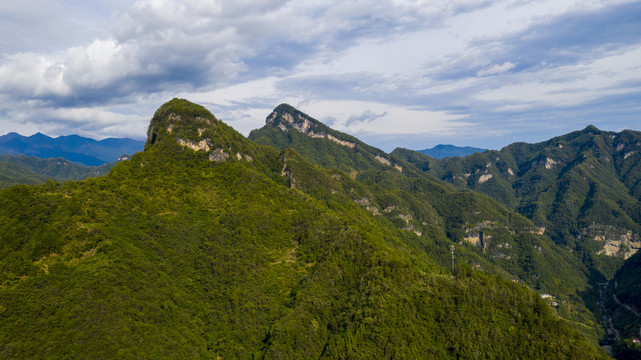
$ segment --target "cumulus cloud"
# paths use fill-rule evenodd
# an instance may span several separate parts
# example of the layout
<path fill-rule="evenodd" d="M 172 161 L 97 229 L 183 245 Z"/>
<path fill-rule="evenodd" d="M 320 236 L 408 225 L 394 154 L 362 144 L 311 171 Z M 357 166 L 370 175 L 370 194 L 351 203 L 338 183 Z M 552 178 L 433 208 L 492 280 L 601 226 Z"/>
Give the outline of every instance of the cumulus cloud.
<path fill-rule="evenodd" d="M 0 119 L 6 129 L 18 128 L 11 123 L 28 122 L 36 128 L 48 127 L 60 133 L 64 129 L 102 136 L 108 132 L 143 136 L 147 121 L 157 106 L 176 95 L 201 103 L 244 133 L 262 125 L 271 108 L 282 102 L 292 103 L 318 119 L 332 119 L 334 127 L 357 134 L 422 134 L 426 137 L 466 132 L 499 136 L 501 126 L 514 119 L 528 119 L 527 113 L 544 106 L 580 111 L 575 107 L 588 106 L 607 97 L 611 103 L 620 101 L 636 115 L 639 108 L 630 106 L 628 96 L 640 93 L 635 58 L 639 57 L 641 3 L 633 1 L 544 0 L 535 2 L 470 0 L 298 1 L 276 0 L 192 0 L 88 1 L 81 6 L 47 0 L 39 0 L 45 13 L 34 12 L 24 1 L 9 0 L 0 4 L 0 14 L 12 14 L 15 19 L 0 15 L 0 30 L 17 29 L 15 40 L 3 38 L 0 62 Z M 79 29 L 65 37 L 60 35 L 74 28 Z M 65 19 L 58 25 L 47 18 Z"/>
<path fill-rule="evenodd" d="M 5 115 L 0 121 L 0 128 L 15 128 L 13 124 L 19 124 L 15 131 L 24 131 L 28 133 L 42 132 L 52 136 L 75 134 L 100 139 L 108 137 L 129 137 L 142 138 L 148 123 L 148 116 L 118 112 L 98 107 L 68 107 L 58 108 L 50 107 L 45 104 L 35 104 L 31 102 L 15 104 L 13 108 L 0 111 Z M 73 132 L 68 131 L 73 128 Z"/>
<path fill-rule="evenodd" d="M 59 96 L 65 96 L 71 94 L 71 89 L 65 82 L 63 78 L 64 72 L 64 64 L 40 55 L 29 53 L 20 53 L 10 57 L 5 64 L 0 65 L 0 91 L 6 94 L 13 94 L 17 97 L 38 98 L 36 97 Z"/>

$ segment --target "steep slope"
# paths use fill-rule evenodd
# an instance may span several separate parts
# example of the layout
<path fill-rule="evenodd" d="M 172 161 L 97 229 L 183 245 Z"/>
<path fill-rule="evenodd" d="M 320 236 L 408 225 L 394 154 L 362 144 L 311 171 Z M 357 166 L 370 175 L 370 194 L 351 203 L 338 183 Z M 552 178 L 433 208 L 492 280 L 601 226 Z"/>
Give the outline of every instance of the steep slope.
<path fill-rule="evenodd" d="M 451 262 L 450 246 L 455 243 L 457 256 L 470 265 L 524 283 L 540 292 L 554 295 L 559 315 L 586 325 L 583 329 L 591 329 L 594 337 L 598 331 L 594 326 L 597 318 L 586 309 L 586 301 L 591 308 L 596 306 L 593 298 L 583 296 L 586 289 L 597 284 L 588 285 L 590 273 L 587 267 L 547 237 L 532 222 L 517 214 L 510 212 L 498 203 L 479 193 L 461 190 L 404 161 L 362 143 L 353 137 L 331 129 L 288 105 L 280 105 L 268 116 L 264 127 L 251 133 L 250 138 L 281 149 L 292 148 L 302 154 L 308 153 L 312 162 L 330 170 L 332 187 L 328 191 L 347 194 L 351 200 L 375 215 L 385 217 L 396 227 L 415 236 L 412 241 L 430 256 L 444 266 Z M 309 181 L 315 189 L 321 176 L 308 174 L 302 169 L 294 178 L 294 186 L 301 188 Z M 332 133 L 332 138 L 350 143 L 339 143 L 325 136 Z M 390 164 L 380 163 L 380 159 L 390 159 Z M 359 170 L 354 170 L 354 164 L 359 164 Z M 345 169 L 350 173 L 343 173 L 338 169 Z"/>
<path fill-rule="evenodd" d="M 304 157 L 310 161 L 323 167 L 333 169 L 338 169 L 354 174 L 365 170 L 394 168 L 399 171 L 403 172 L 403 164 L 381 150 L 368 145 L 351 136 L 332 129 L 317 120 L 287 104 L 281 104 L 267 117 L 266 124 L 263 128 L 250 131 L 249 139 L 259 144 L 271 146 L 277 149 L 293 148 Z"/>
<path fill-rule="evenodd" d="M 563 320 L 556 317 L 540 297 L 523 286 L 462 266 L 454 277 L 409 242 L 415 235 L 390 226 L 386 217 L 376 216 L 348 198 L 349 189 L 333 189 L 334 174 L 314 167 L 292 150 L 281 151 L 253 144 L 199 106 L 177 98 L 162 106 L 151 120 L 146 150 L 117 165 L 104 177 L 60 184 L 48 183 L 38 187 L 18 186 L 0 191 L 0 353 L 7 358 L 401 358 L 607 358 Z M 318 186 L 305 182 L 301 175 L 310 174 Z"/>
<path fill-rule="evenodd" d="M 23 155 L 34 156 L 46 159 L 53 158 L 61 158 L 87 166 L 98 166 L 115 161 L 124 154 L 132 154 L 143 149 L 144 142 L 131 139 L 108 138 L 100 141 L 75 135 L 65 136 L 54 138 L 38 133 L 28 137 L 15 133 L 0 136 L 0 155 Z"/>
<path fill-rule="evenodd" d="M 616 273 L 613 279 L 609 281 L 607 301 L 614 325 L 618 329 L 621 339 L 625 339 L 640 338 L 641 324 L 641 280 L 639 276 L 641 273 L 641 253 L 637 253 L 625 262 L 624 266 Z"/>
<path fill-rule="evenodd" d="M 486 193 L 511 208 L 531 219 L 559 244 L 573 251 L 589 266 L 593 266 L 606 276 L 611 277 L 624 260 L 641 248 L 641 140 L 641 133 L 628 130 L 618 133 L 601 131 L 591 125 L 584 130 L 575 132 L 537 144 L 516 143 L 497 151 L 490 151 L 461 158 L 450 158 L 439 161 L 408 150 L 398 149 L 392 153 L 398 157 L 412 163 L 426 172 L 459 186 Z"/>
<path fill-rule="evenodd" d="M 611 325 L 610 340 L 613 344 L 613 351 L 615 358 L 623 360 L 641 359 L 641 345 L 632 340 L 641 338 L 641 281 L 639 277 L 641 273 L 641 251 L 637 253 L 628 259 L 611 280 L 602 284 L 602 302 L 604 311 Z"/>

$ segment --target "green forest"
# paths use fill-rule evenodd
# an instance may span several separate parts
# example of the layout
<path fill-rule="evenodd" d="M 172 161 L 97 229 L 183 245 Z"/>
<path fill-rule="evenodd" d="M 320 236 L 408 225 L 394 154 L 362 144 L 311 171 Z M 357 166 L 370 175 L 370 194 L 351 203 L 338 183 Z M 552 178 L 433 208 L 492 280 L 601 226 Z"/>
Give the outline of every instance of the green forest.
<path fill-rule="evenodd" d="M 0 190 L 0 358 L 19 359 L 87 358 L 150 359 L 166 358 L 273 359 L 470 359 L 541 358 L 608 359 L 597 343 L 603 332 L 594 311 L 593 266 L 579 256 L 566 256 L 565 243 L 540 233 L 537 221 L 487 195 L 455 187 L 400 156 L 391 156 L 324 128 L 315 131 L 357 144 L 352 148 L 327 138 L 314 151 L 286 145 L 274 146 L 256 132 L 248 140 L 198 105 L 176 98 L 160 107 L 151 119 L 145 150 L 114 166 L 106 175 L 79 181 L 49 181 L 40 185 L 16 185 Z M 557 307 L 539 294 L 554 294 Z M 328 152 L 336 152 L 335 163 L 326 161 Z"/>

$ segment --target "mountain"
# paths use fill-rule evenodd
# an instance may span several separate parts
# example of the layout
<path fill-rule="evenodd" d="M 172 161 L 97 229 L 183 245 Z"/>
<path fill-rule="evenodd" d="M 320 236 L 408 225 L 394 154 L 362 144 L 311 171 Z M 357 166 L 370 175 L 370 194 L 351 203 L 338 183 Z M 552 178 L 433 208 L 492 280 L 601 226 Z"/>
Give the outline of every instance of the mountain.
<path fill-rule="evenodd" d="M 348 135 L 329 128 L 307 115 L 288 105 L 280 105 L 267 117 L 265 127 L 251 132 L 249 137 L 256 142 L 283 150 L 291 148 L 312 162 L 331 171 L 348 171 L 348 176 L 334 175 L 342 181 L 353 180 L 348 187 L 353 194 L 353 200 L 374 214 L 385 217 L 407 231 L 416 232 L 416 241 L 444 267 L 450 260 L 449 246 L 454 242 L 460 255 L 469 265 L 524 283 L 543 294 L 551 294 L 556 299 L 557 313 L 566 318 L 585 325 L 582 329 L 587 329 L 596 337 L 601 330 L 593 325 L 598 321 L 594 314 L 597 309 L 596 300 L 598 285 L 592 273 L 593 265 L 582 263 L 582 259 L 571 254 L 565 246 L 560 246 L 544 233 L 543 229 L 524 217 L 507 209 L 496 201 L 476 192 L 462 191 L 429 171 L 429 162 L 439 162 L 423 154 L 409 150 L 397 156 L 358 142 Z M 424 164 L 415 158 L 429 160 Z"/>
<path fill-rule="evenodd" d="M 6 187 L 17 184 L 38 184 L 43 183 L 50 179 L 56 181 L 80 180 L 90 177 L 94 177 L 103 175 L 109 172 L 112 167 L 119 161 L 123 161 L 130 157 L 127 155 L 121 156 L 118 160 L 104 165 L 88 167 L 70 161 L 62 158 L 57 158 L 43 159 L 33 156 L 0 156 L 0 188 Z"/>
<path fill-rule="evenodd" d="M 368 145 L 351 136 L 332 129 L 317 120 L 287 104 L 281 104 L 267 117 L 265 126 L 260 129 L 252 130 L 249 135 L 249 139 L 257 143 L 272 146 L 278 149 L 289 147 L 293 148 L 304 157 L 314 163 L 326 168 L 333 168 L 355 174 L 361 171 L 371 169 L 385 169 L 392 167 L 402 172 L 402 165 L 398 161 L 381 150 Z"/>
<path fill-rule="evenodd" d="M 558 244 L 567 248 L 589 266 L 593 267 L 609 279 L 625 261 L 641 247 L 641 133 L 627 129 L 619 133 L 602 131 L 591 125 L 584 129 L 537 144 L 515 143 L 497 151 L 488 151 L 461 158 L 449 158 L 439 161 L 410 150 L 396 149 L 392 154 L 413 164 L 427 173 L 463 188 L 472 189 L 489 195 L 506 206 L 529 218 Z"/>
<path fill-rule="evenodd" d="M 424 154 L 437 159 L 441 159 L 449 157 L 462 157 L 473 154 L 477 152 L 483 152 L 487 150 L 468 146 L 462 147 L 451 145 L 439 144 L 430 149 L 418 150 L 417 151 Z"/>
<path fill-rule="evenodd" d="M 98 141 L 76 135 L 62 136 L 54 138 L 38 133 L 28 137 L 15 133 L 0 136 L 0 155 L 25 155 L 43 158 L 61 158 L 88 166 L 98 166 L 115 161 L 124 154 L 132 154 L 143 149 L 144 142 L 131 139 L 110 138 Z"/>
<path fill-rule="evenodd" d="M 374 210 L 383 204 L 361 197 L 373 188 L 366 181 L 354 179 L 347 172 L 319 168 L 293 149 L 278 150 L 253 143 L 217 119 L 203 107 L 176 98 L 160 107 L 151 119 L 145 150 L 116 165 L 107 175 L 78 182 L 49 183 L 38 186 L 18 186 L 0 190 L 0 351 L 6 358 L 407 358 L 608 358 L 604 353 L 552 310 L 548 304 L 526 286 L 470 267 L 458 258 L 453 270 L 424 249 L 447 239 L 403 229 L 417 220 L 377 215 Z M 446 185 L 442 196 L 455 203 L 468 200 L 464 193 Z M 395 167 L 374 172 L 401 174 Z"/>
<path fill-rule="evenodd" d="M 0 156 L 0 188 L 11 186 L 17 184 L 25 184 L 30 185 L 43 183 L 47 181 L 47 178 L 36 173 L 23 166 L 6 161 L 2 161 Z"/>

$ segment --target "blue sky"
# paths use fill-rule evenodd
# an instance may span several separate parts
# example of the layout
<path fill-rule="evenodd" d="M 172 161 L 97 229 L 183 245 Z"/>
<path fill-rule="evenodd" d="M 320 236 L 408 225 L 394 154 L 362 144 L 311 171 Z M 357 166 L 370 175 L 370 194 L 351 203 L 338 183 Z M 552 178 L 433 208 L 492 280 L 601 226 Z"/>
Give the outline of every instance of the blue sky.
<path fill-rule="evenodd" d="M 443 143 L 497 149 L 516 141 L 536 142 L 593 125 L 605 130 L 641 129 L 641 1 L 585 0 L 523 1 L 424 0 L 330 1 L 245 0 L 225 1 L 185 0 L 101 1 L 55 0 L 5 0 L 0 3 L 0 32 L 6 35 L 0 39 L 0 135 L 14 131 L 26 135 L 41 132 L 51 136 L 75 134 L 96 138 L 115 137 L 144 138 L 149 120 L 158 106 L 176 96 L 205 105 L 219 118 L 244 134 L 263 125 L 266 117 L 279 103 L 288 103 L 331 126 L 388 151 L 398 146 L 419 150 Z"/>

